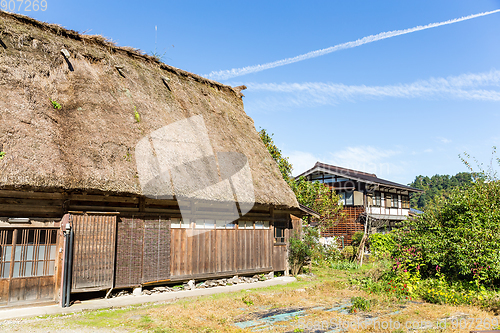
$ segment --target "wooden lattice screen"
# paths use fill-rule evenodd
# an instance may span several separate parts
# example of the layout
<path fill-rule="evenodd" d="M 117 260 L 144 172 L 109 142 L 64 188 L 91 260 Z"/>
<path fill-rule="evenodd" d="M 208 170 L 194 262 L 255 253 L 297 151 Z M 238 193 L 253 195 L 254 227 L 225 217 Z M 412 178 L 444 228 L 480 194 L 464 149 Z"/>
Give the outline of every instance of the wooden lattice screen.
<path fill-rule="evenodd" d="M 115 257 L 116 223 L 116 215 L 72 215 L 72 223 L 74 235 L 73 255 L 72 292 L 109 289 L 113 287 Z"/>

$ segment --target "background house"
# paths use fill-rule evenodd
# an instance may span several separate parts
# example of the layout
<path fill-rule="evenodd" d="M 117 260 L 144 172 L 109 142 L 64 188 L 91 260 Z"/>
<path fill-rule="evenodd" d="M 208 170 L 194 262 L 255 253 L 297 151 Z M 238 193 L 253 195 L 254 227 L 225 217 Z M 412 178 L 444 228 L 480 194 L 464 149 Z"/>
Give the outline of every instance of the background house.
<path fill-rule="evenodd" d="M 410 195 L 421 190 L 379 178 L 374 174 L 358 171 L 317 162 L 313 167 L 295 178 L 303 177 L 309 181 L 318 181 L 326 184 L 341 197 L 343 208 L 344 217 L 339 219 L 334 226 L 323 232 L 323 237 L 343 237 L 345 246 L 351 244 L 353 234 L 357 231 L 364 231 L 364 224 L 367 218 L 371 219 L 372 232 L 384 232 L 389 231 L 396 226 L 397 222 L 406 219 L 410 213 Z"/>

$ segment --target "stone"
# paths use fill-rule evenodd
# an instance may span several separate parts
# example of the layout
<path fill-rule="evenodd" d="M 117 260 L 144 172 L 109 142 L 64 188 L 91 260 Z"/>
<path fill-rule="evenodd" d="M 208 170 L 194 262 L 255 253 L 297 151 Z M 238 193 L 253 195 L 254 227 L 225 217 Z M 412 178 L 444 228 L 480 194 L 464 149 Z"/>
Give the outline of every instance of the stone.
<path fill-rule="evenodd" d="M 274 272 L 273 271 L 269 273 L 265 276 L 269 279 L 273 279 L 274 277 Z"/>
<path fill-rule="evenodd" d="M 140 285 L 139 287 L 135 287 L 133 290 L 133 294 L 134 296 L 138 296 L 142 295 L 142 288 Z"/>
<path fill-rule="evenodd" d="M 189 280 L 187 284 L 187 289 L 190 290 L 194 290 L 196 288 L 195 285 L 195 280 Z"/>

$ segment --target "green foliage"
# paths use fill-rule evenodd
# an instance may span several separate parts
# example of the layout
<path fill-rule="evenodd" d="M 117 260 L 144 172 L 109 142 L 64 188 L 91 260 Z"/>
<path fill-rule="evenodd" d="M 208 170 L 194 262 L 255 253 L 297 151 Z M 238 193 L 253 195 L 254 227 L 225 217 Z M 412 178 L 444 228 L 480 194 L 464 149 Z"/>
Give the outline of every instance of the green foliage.
<path fill-rule="evenodd" d="M 473 173 L 466 172 L 462 172 L 453 176 L 447 175 L 435 175 L 431 177 L 418 175 L 413 182 L 409 184 L 412 187 L 424 190 L 424 192 L 412 194 L 410 202 L 411 207 L 414 207 L 423 210 L 432 202 L 441 198 L 447 198 L 452 190 L 456 188 L 466 186 L 471 184 L 473 180 Z"/>
<path fill-rule="evenodd" d="M 292 172 L 293 168 L 291 163 L 289 162 L 288 157 L 284 157 L 281 151 L 275 144 L 272 138 L 273 134 L 269 135 L 265 129 L 261 129 L 259 132 L 261 139 L 265 145 L 272 157 L 276 162 L 284 180 L 288 182 L 292 179 Z"/>
<path fill-rule="evenodd" d="M 364 235 L 364 232 L 362 231 L 357 231 L 352 235 L 351 239 L 351 243 L 353 247 L 359 247 L 360 244 Z"/>
<path fill-rule="evenodd" d="M 359 311 L 369 311 L 371 305 L 370 300 L 360 296 L 356 297 L 352 297 L 351 300 L 352 305 L 350 308 L 349 312 L 351 313 L 355 313 Z"/>
<path fill-rule="evenodd" d="M 254 304 L 254 303 L 250 298 L 248 295 L 244 295 L 246 296 L 242 297 L 242 299 L 241 299 L 244 304 L 245 302 L 245 305 L 250 306 Z"/>
<path fill-rule="evenodd" d="M 136 106 L 134 106 L 134 117 L 137 123 L 138 123 L 142 120 L 141 119 L 139 112 L 137 110 Z"/>
<path fill-rule="evenodd" d="M 396 245 L 396 242 L 392 233 L 383 234 L 379 233 L 374 233 L 369 236 L 370 251 L 375 258 L 380 258 L 388 256 L 392 253 Z"/>
<path fill-rule="evenodd" d="M 319 222 L 320 228 L 325 229 L 333 226 L 335 221 L 340 217 L 340 213 L 343 205 L 339 204 L 340 198 L 335 192 L 330 189 L 328 185 L 318 182 L 313 182 L 307 181 L 304 177 L 300 177 L 297 179 L 290 179 L 289 184 L 296 196 L 298 202 L 314 210 L 320 215 Z"/>
<path fill-rule="evenodd" d="M 466 187 L 456 188 L 451 191 L 448 198 L 442 198 L 429 206 L 423 214 L 414 219 L 407 220 L 406 225 L 396 233 L 398 245 L 393 252 L 397 264 L 403 264 L 403 259 L 414 266 L 408 269 L 416 269 L 425 277 L 434 277 L 441 273 L 451 281 L 468 281 L 471 287 L 480 290 L 486 287 L 491 287 L 500 283 L 500 181 L 491 173 L 481 171 L 475 181 Z M 410 250 L 419 255 L 412 257 L 407 255 Z"/>
<path fill-rule="evenodd" d="M 281 150 L 277 147 L 272 139 L 272 133 L 270 136 L 265 129 L 261 129 L 259 134 L 270 154 L 277 164 L 283 178 L 289 185 L 296 196 L 298 202 L 314 210 L 321 216 L 319 222 L 320 228 L 327 228 L 333 226 L 336 217 L 339 217 L 339 213 L 343 208 L 339 205 L 340 197 L 325 184 L 317 182 L 310 182 L 301 177 L 296 180 L 292 177 L 292 173 L 293 167 L 288 158 L 283 156 Z"/>
<path fill-rule="evenodd" d="M 302 268 L 310 258 L 312 252 L 305 242 L 296 235 L 290 238 L 289 251 L 289 261 L 291 269 L 291 272 L 294 276 L 298 274 Z"/>
<path fill-rule="evenodd" d="M 55 110 L 56 109 L 61 109 L 62 107 L 57 101 L 53 100 L 50 99 L 50 101 L 52 104 Z"/>
<path fill-rule="evenodd" d="M 322 244 L 319 243 L 319 233 L 316 228 L 308 227 L 304 227 L 303 231 L 303 235 L 299 235 L 296 233 L 290 238 L 289 253 L 288 259 L 290 264 L 292 275 L 298 275 L 305 264 L 312 260 L 313 260 L 322 254 L 323 248 Z"/>
<path fill-rule="evenodd" d="M 1 160 L 5 157 L 6 153 L 2 151 L 0 151 L 0 160 Z"/>
<path fill-rule="evenodd" d="M 340 260 L 332 263 L 331 266 L 332 269 L 341 270 L 355 270 L 360 268 L 359 264 L 356 262 L 344 260 Z"/>

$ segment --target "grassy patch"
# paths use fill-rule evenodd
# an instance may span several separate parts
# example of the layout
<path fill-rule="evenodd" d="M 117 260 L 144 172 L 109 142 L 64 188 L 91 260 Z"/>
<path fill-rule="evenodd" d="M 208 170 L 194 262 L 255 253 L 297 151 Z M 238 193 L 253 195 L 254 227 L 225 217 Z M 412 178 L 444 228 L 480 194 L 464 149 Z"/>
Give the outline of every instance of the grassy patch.
<path fill-rule="evenodd" d="M 367 286 L 380 280 L 380 263 L 372 263 L 353 270 L 337 270 L 330 267 L 313 267 L 313 276 L 305 276 L 290 284 L 228 293 L 224 293 L 180 300 L 172 303 L 142 305 L 124 308 L 84 312 L 68 316 L 48 316 L 31 320 L 21 320 L 17 326 L 17 331 L 26 331 L 35 327 L 43 331 L 52 331 L 62 327 L 77 330 L 94 330 L 101 332 L 248 332 L 252 329 L 237 327 L 236 323 L 247 322 L 266 323 L 266 316 L 276 315 L 285 317 L 290 313 L 286 320 L 265 327 L 265 331 L 276 332 L 286 332 L 301 331 L 301 323 L 312 321 L 330 323 L 332 319 L 347 320 L 373 318 L 397 321 L 401 323 L 423 319 L 435 322 L 448 318 L 459 318 L 457 314 L 464 314 L 472 318 L 492 318 L 493 314 L 475 306 L 466 305 L 432 304 L 419 300 L 412 302 L 383 291 L 373 293 Z"/>

